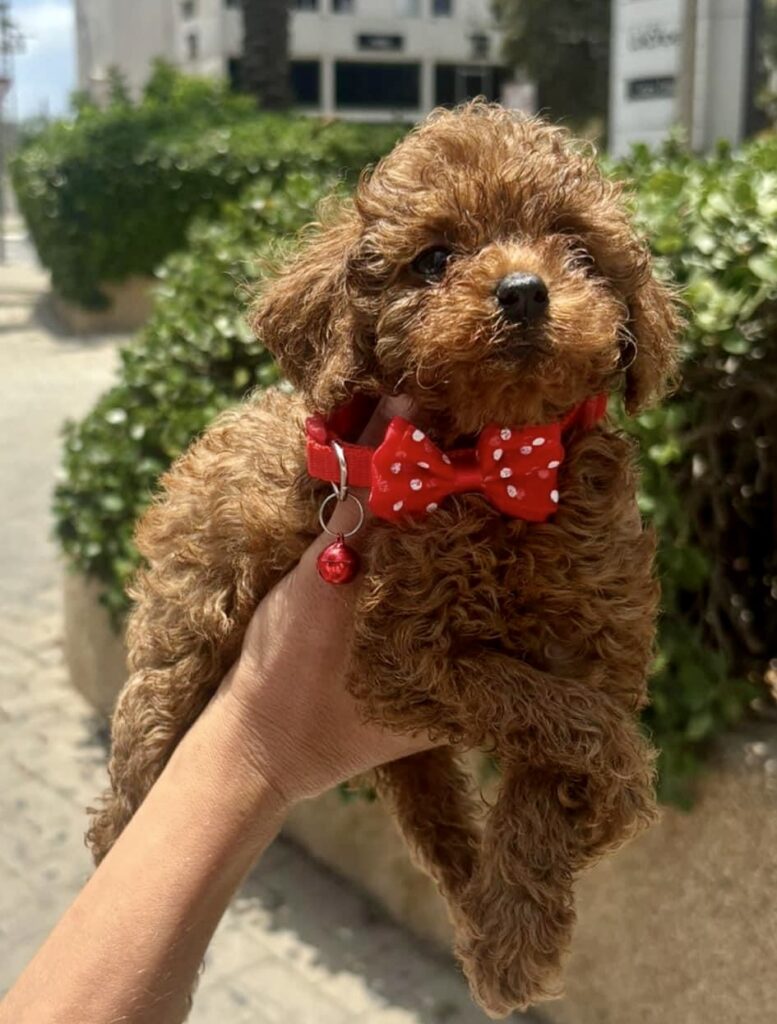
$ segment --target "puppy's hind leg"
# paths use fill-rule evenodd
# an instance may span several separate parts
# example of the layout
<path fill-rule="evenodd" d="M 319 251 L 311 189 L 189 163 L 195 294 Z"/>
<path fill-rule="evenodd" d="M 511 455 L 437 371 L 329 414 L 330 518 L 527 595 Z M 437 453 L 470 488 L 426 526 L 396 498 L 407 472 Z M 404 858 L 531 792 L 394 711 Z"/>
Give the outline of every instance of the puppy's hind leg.
<path fill-rule="evenodd" d="M 471 879 L 478 851 L 479 839 L 475 824 L 477 803 L 471 791 L 472 782 L 450 747 L 441 747 L 385 764 L 378 771 L 378 791 L 390 803 L 409 848 L 420 865 L 437 883 L 455 920 L 458 901 Z"/>
<path fill-rule="evenodd" d="M 140 671 L 131 677 L 117 705 L 112 724 L 112 753 L 108 768 L 111 786 L 102 797 L 98 808 L 89 807 L 92 817 L 86 838 L 96 864 L 100 862 L 110 850 L 151 788 L 178 743 L 205 706 L 214 688 L 176 670 Z"/>
<path fill-rule="evenodd" d="M 177 745 L 205 707 L 237 652 L 251 608 L 235 609 L 228 619 L 222 614 L 215 614 L 210 624 L 202 619 L 208 615 L 200 608 L 198 637 L 180 624 L 185 612 L 168 601 L 163 605 L 148 591 L 136 611 L 130 633 L 136 635 L 139 648 L 132 651 L 135 670 L 120 696 L 112 720 L 112 751 L 108 769 L 111 786 L 103 797 L 99 809 L 94 810 L 87 840 L 97 864 L 104 858 L 151 788 Z M 218 605 L 215 593 L 210 593 L 211 607 Z M 148 590 L 154 574 L 148 573 L 145 582 Z M 204 580 L 197 592 L 202 602 Z M 168 597 L 170 580 L 167 576 Z"/>

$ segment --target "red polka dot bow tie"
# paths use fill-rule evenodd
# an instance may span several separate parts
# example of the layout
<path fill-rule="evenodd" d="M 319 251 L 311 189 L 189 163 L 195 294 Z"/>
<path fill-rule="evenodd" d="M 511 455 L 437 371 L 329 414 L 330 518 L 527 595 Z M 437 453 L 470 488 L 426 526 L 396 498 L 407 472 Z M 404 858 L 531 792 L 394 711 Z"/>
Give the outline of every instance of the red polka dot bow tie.
<path fill-rule="evenodd" d="M 500 513 L 533 522 L 544 522 L 555 512 L 559 502 L 558 469 L 564 459 L 563 432 L 574 426 L 591 429 L 606 413 L 606 396 L 600 394 L 580 404 L 561 420 L 547 425 L 515 428 L 490 425 L 483 429 L 475 446 L 443 452 L 419 429 L 401 417 L 391 419 L 382 443 L 375 449 L 344 442 L 336 428 L 349 419 L 341 413 L 327 422 L 321 415 L 310 417 L 306 423 L 308 472 L 312 477 L 337 483 L 341 476 L 341 465 L 331 443 L 337 440 L 345 459 L 349 486 L 370 488 L 368 506 L 374 515 L 395 523 L 406 517 L 421 518 L 432 513 L 451 494 L 477 492 L 483 494 Z"/>

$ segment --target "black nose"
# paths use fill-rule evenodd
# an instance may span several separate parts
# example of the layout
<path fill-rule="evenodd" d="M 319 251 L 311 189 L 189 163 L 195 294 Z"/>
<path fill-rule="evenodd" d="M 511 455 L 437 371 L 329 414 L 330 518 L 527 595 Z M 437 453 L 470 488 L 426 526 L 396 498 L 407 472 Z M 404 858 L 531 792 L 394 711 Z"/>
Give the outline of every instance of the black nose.
<path fill-rule="evenodd" d="M 499 283 L 496 289 L 496 295 L 504 316 L 514 323 L 522 322 L 528 323 L 536 319 L 546 311 L 548 303 L 548 290 L 543 280 L 537 275 L 518 272 L 505 276 Z"/>

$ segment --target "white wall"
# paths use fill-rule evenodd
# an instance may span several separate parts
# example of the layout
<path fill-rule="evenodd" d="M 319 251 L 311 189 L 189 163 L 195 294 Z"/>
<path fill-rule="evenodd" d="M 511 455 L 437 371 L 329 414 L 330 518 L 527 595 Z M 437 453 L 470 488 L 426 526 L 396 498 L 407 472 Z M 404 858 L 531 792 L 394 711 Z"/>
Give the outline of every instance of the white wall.
<path fill-rule="evenodd" d="M 610 149 L 617 154 L 625 153 L 633 142 L 642 141 L 652 144 L 659 142 L 676 118 L 676 98 L 681 48 L 682 0 L 614 0 L 613 7 L 610 113 Z M 675 82 L 672 95 L 648 99 L 652 84 L 658 92 L 670 78 Z"/>
<path fill-rule="evenodd" d="M 402 35 L 407 43 L 396 59 L 416 59 L 433 56 L 439 60 L 470 60 L 469 36 L 475 33 L 487 33 L 492 40 L 491 51 L 495 57 L 498 51 L 498 35 L 495 30 L 489 0 L 453 0 L 453 17 L 432 17 L 432 0 L 358 0 L 354 1 L 354 14 L 333 13 L 330 0 L 319 0 L 319 11 L 293 11 L 291 15 L 291 51 L 294 57 L 304 58 L 325 55 L 353 55 L 357 54 L 356 37 L 360 33 Z M 222 6 L 225 28 L 224 44 L 227 53 L 238 54 L 241 48 L 241 17 L 238 9 L 229 9 Z M 388 59 L 387 54 L 373 53 L 375 59 Z M 406 11 L 419 10 L 418 16 L 407 16 Z M 370 54 L 362 51 L 359 58 L 369 59 Z"/>
<path fill-rule="evenodd" d="M 107 72 L 111 66 L 119 67 L 125 75 L 132 92 L 137 92 L 147 80 L 151 61 L 158 56 L 174 59 L 174 33 L 176 4 L 152 0 L 76 0 L 79 88 L 90 88 L 97 97 L 102 95 Z"/>
<path fill-rule="evenodd" d="M 658 143 L 679 119 L 680 113 L 678 104 L 683 54 L 682 36 L 685 8 L 684 0 L 613 0 L 613 37 L 611 67 L 610 147 L 616 155 L 626 152 L 633 142 Z M 709 149 L 719 137 L 738 143 L 743 136 L 746 99 L 749 0 L 698 0 L 691 141 L 695 149 Z M 675 80 L 674 94 L 656 98 L 643 98 L 652 85 L 657 89 L 670 78 Z"/>
<path fill-rule="evenodd" d="M 111 8 L 99 0 L 76 0 L 75 8 L 76 14 L 77 80 L 79 89 L 86 90 L 90 89 L 96 68 L 101 65 L 111 48 L 110 36 Z"/>
<path fill-rule="evenodd" d="M 432 0 L 355 0 L 353 13 L 334 13 L 330 0 L 319 0 L 319 11 L 294 11 L 291 16 L 290 49 L 292 57 L 298 59 L 316 59 L 321 61 L 321 113 L 335 114 L 334 65 L 337 60 L 348 60 L 421 64 L 421 105 L 418 110 L 360 109 L 356 111 L 336 111 L 340 116 L 374 120 L 416 120 L 434 105 L 434 65 L 438 63 L 499 64 L 500 39 L 491 13 L 490 0 L 453 0 L 453 16 L 433 16 Z M 239 55 L 241 48 L 242 25 L 239 10 L 224 10 L 224 48 L 227 55 Z M 402 48 L 394 51 L 366 50 L 358 46 L 358 36 L 363 34 L 378 36 L 402 36 Z M 487 35 L 489 42 L 488 57 L 480 62 L 473 60 L 471 36 L 475 34 Z"/>
<path fill-rule="evenodd" d="M 699 0 L 695 87 L 694 92 L 694 116 L 693 145 L 697 148 L 709 148 L 719 137 L 739 142 L 743 134 L 747 82 L 746 63 L 748 43 L 747 0 Z"/>
<path fill-rule="evenodd" d="M 196 0 L 195 15 L 192 19 L 184 19 L 180 2 L 173 2 L 176 10 L 175 51 L 174 58 L 176 63 L 193 73 L 208 75 L 220 75 L 224 73 L 225 37 L 225 27 L 233 14 L 240 23 L 240 10 L 226 10 L 223 0 Z M 187 37 L 192 33 L 197 35 L 199 55 L 192 61 L 189 56 Z"/>
<path fill-rule="evenodd" d="M 322 14 L 297 12 L 292 19 L 292 51 L 295 56 L 312 56 L 318 53 L 337 55 L 359 54 L 359 59 L 386 59 L 386 55 L 357 51 L 356 36 L 361 33 L 401 35 L 405 41 L 404 48 L 390 59 L 420 60 L 433 57 L 437 60 L 468 61 L 471 57 L 470 36 L 475 33 L 489 33 L 493 26 L 486 0 L 454 0 L 454 17 L 432 17 L 430 0 L 425 0 L 420 6 L 425 15 L 418 17 L 398 17 L 394 12 L 395 6 L 403 7 L 388 0 L 356 0 L 356 15 Z M 495 51 L 496 35 L 492 39 L 491 53 Z"/>
<path fill-rule="evenodd" d="M 338 111 L 344 116 L 374 119 L 416 119 L 434 105 L 434 64 L 441 63 L 469 66 L 499 64 L 500 41 L 491 12 L 490 0 L 453 0 L 453 16 L 433 16 L 433 0 L 355 0 L 353 13 L 334 13 L 331 0 L 320 0 L 318 12 L 292 11 L 290 23 L 290 47 L 292 58 L 321 61 L 321 113 L 335 113 L 334 65 L 339 60 L 420 64 L 421 104 L 418 110 L 378 110 Z M 228 7 L 224 0 L 196 0 L 191 18 L 184 16 L 182 0 L 75 0 L 81 15 L 79 22 L 79 78 L 83 88 L 91 84 L 93 93 L 100 94 L 99 82 L 112 64 L 123 69 L 134 92 L 138 90 L 146 79 L 152 58 L 162 55 L 187 71 L 202 74 L 224 75 L 228 58 L 240 56 L 242 48 L 242 18 L 239 6 Z M 401 36 L 402 48 L 396 51 L 362 49 L 357 42 L 360 35 Z M 488 57 L 475 58 L 471 36 L 484 34 L 489 40 Z M 189 36 L 196 35 L 197 55 L 192 59 Z"/>

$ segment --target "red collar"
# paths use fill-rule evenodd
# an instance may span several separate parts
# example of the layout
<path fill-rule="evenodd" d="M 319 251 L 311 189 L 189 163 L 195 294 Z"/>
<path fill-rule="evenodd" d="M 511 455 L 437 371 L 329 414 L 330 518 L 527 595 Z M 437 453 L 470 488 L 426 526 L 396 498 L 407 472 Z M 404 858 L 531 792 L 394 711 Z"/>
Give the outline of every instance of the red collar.
<path fill-rule="evenodd" d="M 375 449 L 343 440 L 368 418 L 370 400 L 363 395 L 337 410 L 328 420 L 318 413 L 306 421 L 307 470 L 311 477 L 334 483 L 340 482 L 340 465 L 331 442 L 338 441 L 345 456 L 348 486 L 370 489 L 368 504 L 374 514 L 395 523 L 408 516 L 424 518 L 452 493 L 482 492 L 501 513 L 531 521 L 546 521 L 558 506 L 557 471 L 564 458 L 562 434 L 576 427 L 589 430 L 606 415 L 607 395 L 600 394 L 577 405 L 561 420 L 551 424 L 512 428 L 491 424 L 483 429 L 474 448 L 440 451 L 423 432 L 401 417 L 395 417 L 388 425 L 383 442 Z"/>

